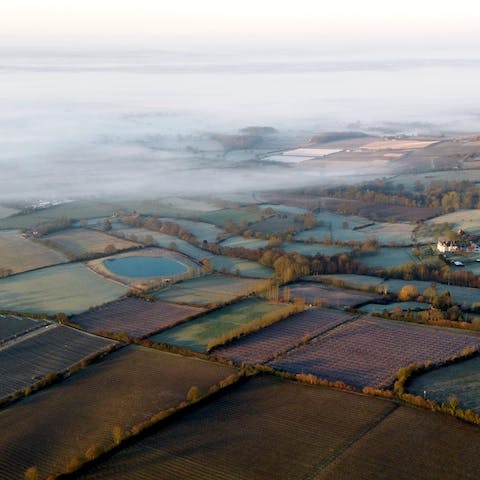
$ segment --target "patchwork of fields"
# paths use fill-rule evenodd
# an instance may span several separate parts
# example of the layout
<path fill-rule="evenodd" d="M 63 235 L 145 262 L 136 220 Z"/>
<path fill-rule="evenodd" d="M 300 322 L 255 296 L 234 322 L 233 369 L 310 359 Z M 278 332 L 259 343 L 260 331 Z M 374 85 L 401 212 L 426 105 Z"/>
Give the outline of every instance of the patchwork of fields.
<path fill-rule="evenodd" d="M 477 454 L 480 432 L 476 427 L 426 411 L 396 405 L 381 399 L 281 381 L 274 378 L 260 377 L 249 381 L 228 394 L 129 446 L 93 466 L 77 478 L 84 480 L 100 480 L 112 478 L 135 480 L 156 480 L 160 478 L 201 480 L 208 479 L 228 480 L 359 479 L 408 479 L 476 478 L 480 464 Z M 452 455 L 452 444 L 458 452 Z"/>
<path fill-rule="evenodd" d="M 288 307 L 284 304 L 278 304 L 269 302 L 255 298 L 251 298 L 222 308 L 212 312 L 151 337 L 152 341 L 169 344 L 202 352 L 206 351 L 210 342 L 234 330 L 239 327 L 247 325 L 264 316 L 269 314 L 282 312 Z"/>
<path fill-rule="evenodd" d="M 321 388 L 315 388 L 267 377 L 254 379 L 215 401 L 203 406 L 189 415 L 117 453 L 78 478 L 90 480 L 111 478 L 113 471 L 117 479 L 129 479 L 156 480 L 160 478 L 199 480 L 212 479 L 253 480 L 314 478 L 316 472 L 327 462 L 394 408 L 390 402 Z"/>
<path fill-rule="evenodd" d="M 48 322 L 44 320 L 13 316 L 11 315 L 4 315 L 0 314 L 0 345 L 10 340 L 42 327 L 48 325 Z"/>
<path fill-rule="evenodd" d="M 186 399 L 187 393 L 192 386 L 196 386 L 203 392 L 236 371 L 230 368 L 207 362 L 134 346 L 130 346 L 110 355 L 100 362 L 92 365 L 59 384 L 0 411 L 0 452 L 0 469 L 2 480 L 23 480 L 26 469 L 36 465 L 41 479 L 62 471 L 84 456 L 90 448 L 101 448 L 114 446 L 116 431 L 120 435 L 164 410 L 177 406 Z"/>
<path fill-rule="evenodd" d="M 205 311 L 201 308 L 158 301 L 150 302 L 134 297 L 130 297 L 109 303 L 97 309 L 91 310 L 71 317 L 71 321 L 75 324 L 86 330 L 94 332 L 110 332 L 115 333 L 124 332 L 133 337 L 143 337 L 154 333 L 162 329 L 171 327 L 188 318 Z"/>
<path fill-rule="evenodd" d="M 312 338 L 357 317 L 348 313 L 324 309 L 311 309 L 306 311 L 293 315 L 257 332 L 241 338 L 226 346 L 217 348 L 212 352 L 215 356 L 226 358 L 238 363 L 243 362 L 253 364 L 265 363 L 280 354 L 294 347 L 307 338 Z"/>
<path fill-rule="evenodd" d="M 57 266 L 20 274 L 9 278 L 0 279 L 0 309 L 24 312 L 40 312 L 51 314 L 62 312 L 68 314 L 82 312 L 91 307 L 115 300 L 127 292 L 127 288 L 123 286 L 101 277 L 83 265 L 78 263 Z"/>
<path fill-rule="evenodd" d="M 290 293 L 292 299 L 299 298 L 304 299 L 307 303 L 333 307 L 355 306 L 355 305 L 373 300 L 377 296 L 367 293 L 344 290 L 330 286 L 320 284 L 313 282 L 300 282 L 288 286 Z"/>
<path fill-rule="evenodd" d="M 449 397 L 454 396 L 458 398 L 461 407 L 465 409 L 470 409 L 480 414 L 480 358 L 477 357 L 472 359 L 433 370 L 417 377 L 408 383 L 407 391 L 417 395 L 423 395 L 440 403 L 444 402 L 448 402 Z"/>
<path fill-rule="evenodd" d="M 386 320 L 368 317 L 363 317 L 342 325 L 315 339 L 310 343 L 289 353 L 284 357 L 270 363 L 274 368 L 293 373 L 310 373 L 330 381 L 342 381 L 349 385 L 360 388 L 365 387 L 386 388 L 392 384 L 399 369 L 414 363 L 424 363 L 428 361 L 439 363 L 453 356 L 461 353 L 464 348 L 472 346 L 480 347 L 480 336 L 472 334 L 459 333 L 439 328 L 427 327 L 420 325 Z"/>
<path fill-rule="evenodd" d="M 166 218 L 162 217 L 158 219 L 162 222 L 173 222 L 179 225 L 192 234 L 195 235 L 200 242 L 206 241 L 209 242 L 215 242 L 218 236 L 224 232 L 221 229 L 214 225 L 209 223 L 192 221 L 193 220 L 188 220 L 172 218 Z"/>
<path fill-rule="evenodd" d="M 107 246 L 111 249 L 110 253 L 135 247 L 140 245 L 133 242 L 115 237 L 96 230 L 91 230 L 79 228 L 60 231 L 43 237 L 41 241 L 73 258 L 82 257 L 88 254 L 94 254 L 105 253 Z"/>
<path fill-rule="evenodd" d="M 0 398 L 4 397 L 33 384 L 50 373 L 54 374 L 63 372 L 84 359 L 91 356 L 108 350 L 116 343 L 111 340 L 87 334 L 71 328 L 54 324 L 50 324 L 42 328 L 17 339 L 17 341 L 0 349 Z"/>
<path fill-rule="evenodd" d="M 45 246 L 41 242 L 23 237 L 21 233 L 15 230 L 0 231 L 0 268 L 10 270 L 14 273 L 17 273 L 66 262 L 68 261 L 67 257 L 63 254 Z"/>
<path fill-rule="evenodd" d="M 227 303 L 237 298 L 248 295 L 266 287 L 266 281 L 227 276 L 219 274 L 214 274 L 203 277 L 185 281 L 164 289 L 158 291 L 155 295 L 158 300 L 177 303 L 197 305 L 201 305 L 220 304 Z"/>

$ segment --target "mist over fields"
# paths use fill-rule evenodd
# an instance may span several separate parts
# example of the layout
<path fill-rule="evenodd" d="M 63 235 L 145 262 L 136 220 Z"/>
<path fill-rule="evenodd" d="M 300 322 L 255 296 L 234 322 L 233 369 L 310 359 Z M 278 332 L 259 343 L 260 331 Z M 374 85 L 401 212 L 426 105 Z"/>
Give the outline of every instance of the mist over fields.
<path fill-rule="evenodd" d="M 463 58 L 411 57 L 387 58 L 308 55 L 214 52 L 194 53 L 156 50 L 96 51 L 3 48 L 0 52 L 0 157 L 1 178 L 0 200 L 88 196 L 104 194 L 124 194 L 153 195 L 258 190 L 310 184 L 359 173 L 352 170 L 295 169 L 293 175 L 291 166 L 262 162 L 258 150 L 225 153 L 220 144 L 211 139 L 211 133 L 234 134 L 248 125 L 267 125 L 279 130 L 263 147 L 272 152 L 305 144 L 312 135 L 324 131 L 354 130 L 375 134 L 432 134 L 480 131 L 480 99 L 477 95 L 480 61 L 467 55 Z"/>

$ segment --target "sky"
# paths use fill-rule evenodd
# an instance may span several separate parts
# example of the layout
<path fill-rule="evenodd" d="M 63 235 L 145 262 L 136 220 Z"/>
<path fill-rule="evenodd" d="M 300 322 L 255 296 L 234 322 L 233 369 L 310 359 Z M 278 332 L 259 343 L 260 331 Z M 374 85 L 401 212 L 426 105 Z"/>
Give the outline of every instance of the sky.
<path fill-rule="evenodd" d="M 477 28 L 480 15 L 480 3 L 469 0 L 404 0 L 400 1 L 364 0 L 342 0 L 330 1 L 308 0 L 184 0 L 167 1 L 149 0 L 0 0 L 0 32 L 4 44 L 23 45 L 71 45 L 86 46 L 113 45 L 151 46 L 168 48 L 209 44 L 218 46 L 257 47 L 281 46 L 293 48 L 297 46 L 305 48 L 320 43 L 333 48 L 352 47 L 364 44 L 381 48 L 454 48 L 459 45 L 474 48 L 480 44 Z"/>
<path fill-rule="evenodd" d="M 0 200 L 17 196 L 66 196 L 111 192 L 181 192 L 194 186 L 200 191 L 221 188 L 228 190 L 254 188 L 264 184 L 264 171 L 249 166 L 250 153 L 223 157 L 211 140 L 211 133 L 235 133 L 249 125 L 273 125 L 297 146 L 307 141 L 311 134 L 324 131 L 357 129 L 376 134 L 413 134 L 480 131 L 480 99 L 477 92 L 480 75 L 480 37 L 477 24 L 480 17 L 480 4 L 469 0 L 403 0 L 399 1 L 353 0 L 0 0 Z M 292 175 L 288 166 L 268 166 L 271 188 L 319 180 L 305 169 Z M 343 171 L 322 173 L 322 178 L 353 173 Z M 198 158 L 191 154 L 192 147 L 203 152 Z M 219 180 L 211 185 L 212 175 Z"/>

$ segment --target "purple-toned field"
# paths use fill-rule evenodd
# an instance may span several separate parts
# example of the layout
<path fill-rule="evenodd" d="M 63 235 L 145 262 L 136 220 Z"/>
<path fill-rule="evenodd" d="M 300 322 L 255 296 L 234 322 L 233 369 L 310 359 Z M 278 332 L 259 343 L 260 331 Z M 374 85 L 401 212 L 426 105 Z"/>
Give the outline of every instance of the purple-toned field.
<path fill-rule="evenodd" d="M 314 340 L 310 343 L 291 352 L 284 357 L 271 363 L 274 368 L 293 373 L 309 373 L 331 381 L 342 381 L 355 387 L 362 387 L 366 386 L 384 388 L 392 384 L 399 369 L 414 363 L 423 363 L 427 361 L 440 362 L 459 353 L 467 346 L 480 346 L 480 337 L 438 328 L 366 317 L 347 323 Z"/>
<path fill-rule="evenodd" d="M 324 306 L 336 307 L 353 306 L 372 300 L 378 296 L 368 293 L 346 290 L 311 282 L 301 282 L 287 286 L 290 290 L 292 299 L 299 298 L 305 299 L 306 303 L 317 304 Z"/>
<path fill-rule="evenodd" d="M 68 327 L 51 325 L 26 335 L 14 343 L 0 350 L 0 398 L 6 396 L 31 385 L 50 373 L 60 373 L 93 354 L 102 352 L 107 350 L 117 342 L 85 333 Z"/>
<path fill-rule="evenodd" d="M 87 330 L 95 332 L 110 332 L 115 333 L 124 332 L 133 337 L 143 337 L 173 326 L 188 318 L 204 311 L 202 308 L 159 301 L 149 302 L 138 298 L 130 297 L 125 299 L 112 302 L 101 307 L 72 317 L 72 322 Z"/>
<path fill-rule="evenodd" d="M 236 362 L 243 362 L 255 364 L 264 363 L 274 358 L 277 353 L 284 352 L 297 345 L 306 337 L 310 338 L 321 334 L 345 322 L 353 320 L 357 316 L 347 313 L 324 309 L 313 309 L 296 314 L 259 331 L 253 334 L 243 337 L 227 346 L 216 349 L 213 353 L 214 355 L 232 360 Z"/>

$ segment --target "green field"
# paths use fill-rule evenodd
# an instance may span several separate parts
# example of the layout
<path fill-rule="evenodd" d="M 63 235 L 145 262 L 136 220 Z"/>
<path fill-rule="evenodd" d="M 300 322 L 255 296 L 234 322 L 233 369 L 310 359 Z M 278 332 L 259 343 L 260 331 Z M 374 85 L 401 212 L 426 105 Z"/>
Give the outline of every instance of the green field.
<path fill-rule="evenodd" d="M 351 251 L 351 248 L 344 246 L 327 245 L 320 243 L 308 243 L 297 242 L 293 243 L 286 243 L 281 246 L 286 252 L 296 252 L 302 255 L 312 256 L 319 255 L 330 256 L 342 253 L 347 253 Z"/>
<path fill-rule="evenodd" d="M 325 275 L 321 275 L 308 277 L 309 280 L 313 280 L 324 281 L 327 283 L 335 282 L 339 282 L 343 283 L 346 287 L 362 289 L 379 286 L 383 283 L 383 278 L 369 275 L 347 274 L 327 274 Z"/>
<path fill-rule="evenodd" d="M 202 213 L 199 217 L 201 221 L 214 224 L 220 226 L 224 226 L 229 219 L 239 226 L 242 222 L 251 223 L 260 221 L 262 214 L 261 210 L 254 206 L 247 206 L 249 207 L 230 208 L 209 212 Z"/>
<path fill-rule="evenodd" d="M 217 274 L 215 274 L 181 282 L 158 291 L 155 296 L 158 300 L 197 305 L 221 304 L 227 303 L 235 299 L 249 294 L 266 285 L 265 281 L 238 277 L 234 277 Z"/>
<path fill-rule="evenodd" d="M 246 238 L 239 236 L 233 236 L 221 242 L 220 245 L 223 247 L 239 247 L 252 249 L 256 249 L 263 248 L 267 246 L 268 242 L 267 240 L 252 238 Z"/>
<path fill-rule="evenodd" d="M 102 202 L 95 202 L 83 200 L 63 204 L 48 208 L 37 210 L 31 213 L 12 216 L 0 220 L 0 229 L 17 228 L 33 228 L 39 224 L 49 222 L 58 218 L 65 217 L 76 220 L 100 217 L 108 217 L 112 215 L 116 207 L 112 203 Z"/>
<path fill-rule="evenodd" d="M 161 411 L 177 406 L 186 399 L 187 393 L 192 386 L 196 386 L 204 393 L 208 388 L 235 372 L 231 368 L 213 363 L 134 346 L 130 346 L 116 353 L 107 356 L 105 360 L 89 366 L 60 384 L 32 396 L 0 412 L 0 452 L 0 477 L 4 480 L 24 479 L 24 473 L 30 466 L 37 466 L 40 480 L 63 471 L 77 458 L 82 459 L 91 447 L 110 448 L 114 445 L 114 429 L 118 429 L 120 434 L 145 421 Z"/>
<path fill-rule="evenodd" d="M 93 306 L 99 305 L 113 300 L 126 293 L 127 288 L 97 275 L 81 264 L 67 264 L 21 274 L 8 278 L 0 279 L 0 309 L 10 310 L 22 312 L 41 312 L 49 314 L 53 314 L 61 312 L 69 314 L 82 312 Z"/>
<path fill-rule="evenodd" d="M 162 222 L 171 222 L 175 223 L 179 225 L 192 234 L 195 235 L 200 242 L 206 241 L 212 243 L 216 241 L 217 237 L 223 233 L 223 231 L 215 225 L 208 223 L 182 219 L 170 218 L 166 218 L 162 217 L 158 219 Z"/>
<path fill-rule="evenodd" d="M 369 313 L 375 312 L 376 313 L 382 313 L 385 309 L 387 312 L 391 312 L 397 308 L 401 308 L 403 311 L 412 310 L 425 310 L 430 308 L 430 304 L 426 303 L 416 302 L 394 302 L 387 305 L 371 303 L 362 306 L 358 309 L 364 312 Z"/>
<path fill-rule="evenodd" d="M 67 257 L 63 254 L 47 247 L 37 240 L 25 238 L 16 230 L 10 230 L 6 231 L 0 231 L 0 268 L 5 269 L 9 269 L 14 273 L 22 272 L 38 268 L 66 262 L 68 261 Z"/>
<path fill-rule="evenodd" d="M 411 281 L 391 279 L 384 282 L 382 285 L 386 286 L 389 290 L 398 293 L 404 285 L 414 285 L 418 290 L 421 295 L 432 283 L 435 283 L 438 293 L 442 293 L 446 291 L 450 292 L 454 302 L 463 306 L 470 306 L 474 303 L 479 301 L 480 297 L 480 289 L 450 285 L 442 284 L 434 282 L 422 281 Z"/>
<path fill-rule="evenodd" d="M 276 212 L 285 213 L 295 215 L 300 215 L 305 214 L 309 211 L 308 210 L 298 207 L 281 204 L 260 204 L 259 207 L 263 210 L 267 209 L 271 209 L 275 211 Z"/>
<path fill-rule="evenodd" d="M 0 219 L 2 219 L 19 212 L 19 210 L 1 205 L 0 206 Z"/>
<path fill-rule="evenodd" d="M 417 257 L 412 252 L 411 248 L 389 248 L 385 247 L 378 250 L 378 251 L 372 254 L 360 255 L 356 258 L 368 267 L 377 268 L 390 268 L 399 266 L 407 262 L 418 262 Z"/>
<path fill-rule="evenodd" d="M 469 210 L 458 210 L 458 211 L 439 216 L 429 221 L 429 223 L 450 223 L 454 224 L 454 228 L 455 230 L 460 228 L 470 233 L 480 233 L 480 209 L 473 209 Z"/>
<path fill-rule="evenodd" d="M 343 242 L 354 241 L 363 241 L 369 238 L 376 238 L 381 245 L 386 246 L 393 244 L 400 245 L 408 245 L 412 243 L 412 233 L 416 225 L 409 223 L 397 223 L 373 222 L 365 218 L 356 216 L 335 214 L 330 212 L 322 212 L 316 215 L 319 225 L 313 229 L 303 231 L 296 235 L 296 239 L 302 241 L 313 239 L 320 242 L 326 239 L 330 240 Z"/>
<path fill-rule="evenodd" d="M 470 409 L 480 414 L 480 356 L 472 359 L 455 364 L 436 369 L 414 378 L 407 386 L 407 391 L 416 395 L 425 396 L 440 403 L 444 402 L 448 402 L 449 397 L 455 396 L 459 399 L 461 408 Z"/>
<path fill-rule="evenodd" d="M 445 171 L 440 171 L 434 172 L 434 171 L 423 173 L 399 175 L 388 180 L 394 185 L 403 184 L 406 188 L 410 190 L 414 187 L 416 182 L 420 182 L 421 184 L 426 186 L 434 181 L 450 181 L 454 180 L 458 182 L 465 181 L 480 182 L 480 170 L 449 170 Z"/>
<path fill-rule="evenodd" d="M 56 249 L 66 254 L 72 258 L 83 257 L 88 254 L 93 254 L 104 253 L 107 246 L 113 247 L 114 251 L 119 251 L 138 246 L 136 243 L 109 235 L 99 231 L 79 228 L 65 230 L 42 237 L 42 241 Z"/>
<path fill-rule="evenodd" d="M 242 259 L 233 258 L 225 256 L 216 256 L 209 258 L 215 270 L 224 273 L 236 274 L 242 276 L 258 278 L 271 278 L 273 274 L 273 270 L 256 262 Z"/>
<path fill-rule="evenodd" d="M 197 260 L 201 260 L 203 258 L 211 258 L 213 255 L 187 242 L 176 237 L 158 232 L 156 232 L 141 228 L 127 228 L 125 229 L 120 229 L 115 232 L 133 241 L 146 242 L 153 241 L 159 246 L 165 248 L 169 248 L 174 245 L 178 251 Z"/>
<path fill-rule="evenodd" d="M 196 351 L 206 351 L 209 342 L 237 328 L 248 324 L 267 314 L 275 312 L 280 312 L 286 308 L 286 304 L 281 304 L 271 303 L 260 299 L 252 298 L 235 304 L 226 306 L 220 309 L 163 332 L 158 335 L 151 337 L 151 340 L 161 343 L 171 344 L 177 346 L 187 348 Z"/>

